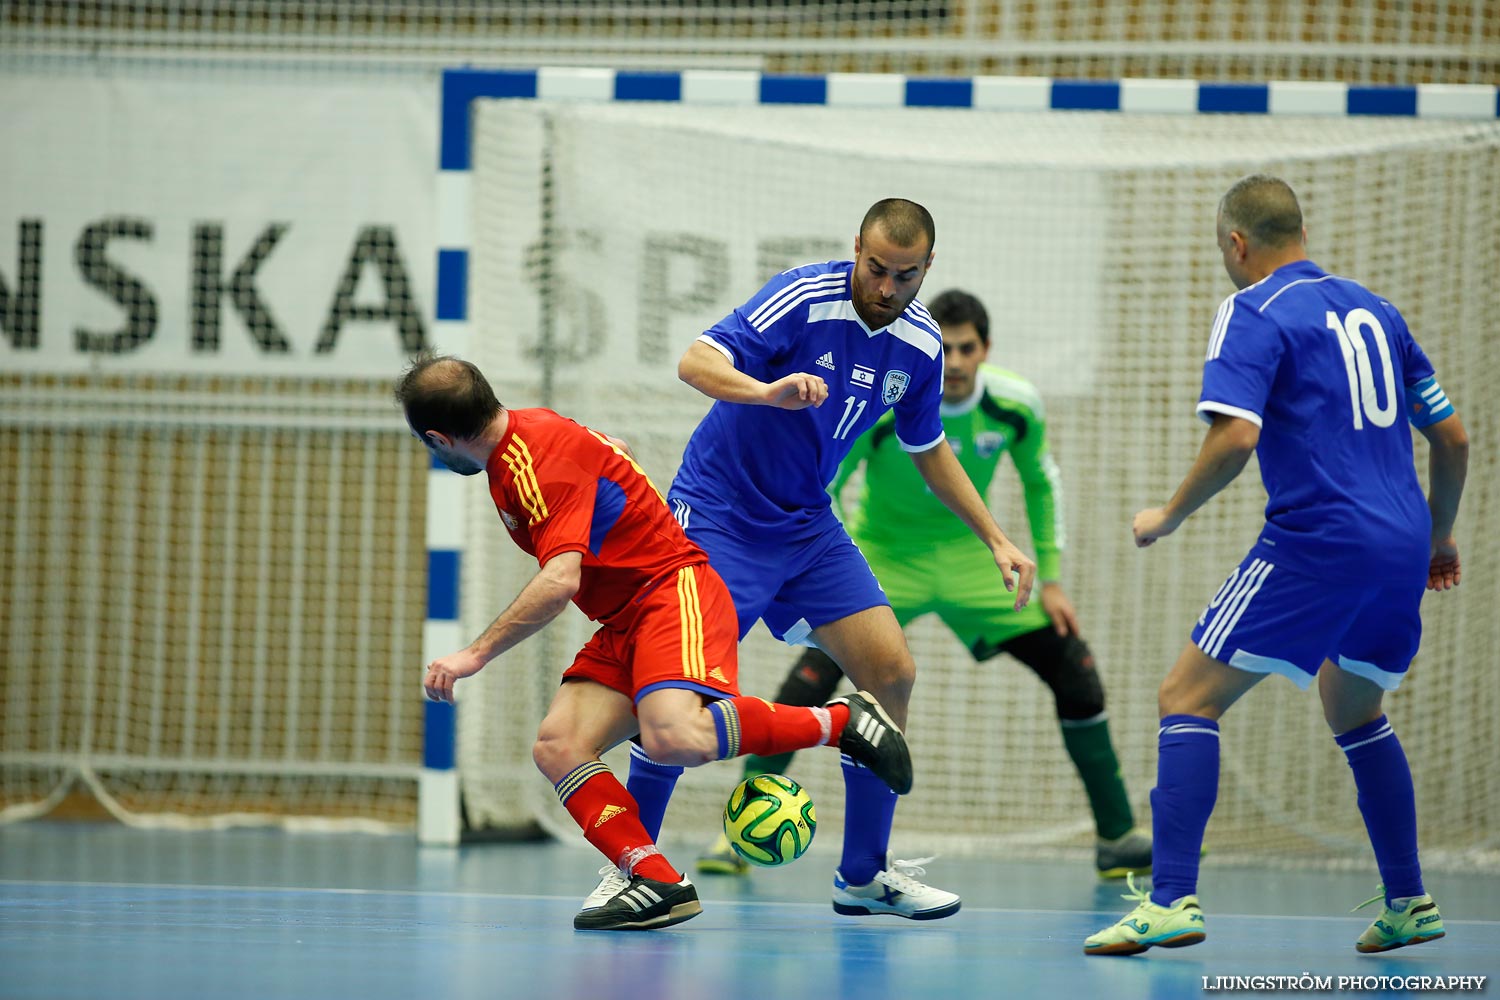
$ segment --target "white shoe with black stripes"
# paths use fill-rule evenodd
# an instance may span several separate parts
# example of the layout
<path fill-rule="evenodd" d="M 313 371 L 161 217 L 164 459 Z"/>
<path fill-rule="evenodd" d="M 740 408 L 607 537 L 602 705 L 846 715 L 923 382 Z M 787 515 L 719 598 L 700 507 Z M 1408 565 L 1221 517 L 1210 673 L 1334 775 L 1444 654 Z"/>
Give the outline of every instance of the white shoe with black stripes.
<path fill-rule="evenodd" d="M 616 866 L 611 864 L 599 868 L 600 881 L 594 890 L 586 898 L 580 910 L 587 911 L 601 907 L 611 900 L 614 896 L 629 887 L 629 878 Z"/>
<path fill-rule="evenodd" d="M 574 919 L 574 929 L 625 930 L 639 930 L 661 928 L 685 921 L 701 913 L 702 908 L 695 888 L 686 876 L 677 884 L 659 881 L 632 874 L 627 885 L 601 906 L 587 908 L 579 912 Z"/>

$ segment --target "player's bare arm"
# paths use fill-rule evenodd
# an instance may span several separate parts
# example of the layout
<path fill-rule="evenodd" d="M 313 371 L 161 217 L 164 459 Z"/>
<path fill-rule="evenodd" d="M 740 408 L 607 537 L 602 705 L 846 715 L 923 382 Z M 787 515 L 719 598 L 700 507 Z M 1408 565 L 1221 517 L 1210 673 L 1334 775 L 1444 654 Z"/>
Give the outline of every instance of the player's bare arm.
<path fill-rule="evenodd" d="M 1260 429 L 1253 421 L 1225 414 L 1215 414 L 1196 461 L 1166 506 L 1142 510 L 1134 516 L 1132 527 L 1137 547 L 1145 547 L 1172 533 L 1194 512 L 1233 481 L 1244 468 L 1258 443 Z"/>
<path fill-rule="evenodd" d="M 475 675 L 490 661 L 512 648 L 556 618 L 577 592 L 580 584 L 582 553 L 566 552 L 551 558 L 527 584 L 511 604 L 468 647 L 433 661 L 428 665 L 424 681 L 425 693 L 430 700 L 453 703 L 455 681 Z"/>
<path fill-rule="evenodd" d="M 926 451 L 909 453 L 915 465 L 931 491 L 991 549 L 1006 589 L 1016 593 L 1015 607 L 1018 611 L 1028 603 L 1035 580 L 1036 563 L 1010 542 L 998 525 L 946 441 L 942 441 Z"/>
<path fill-rule="evenodd" d="M 792 373 L 768 384 L 741 372 L 720 351 L 701 341 L 695 341 L 684 354 L 678 365 L 679 378 L 692 387 L 716 400 L 757 405 L 767 405 L 790 410 L 821 406 L 828 394 L 826 382 L 819 376 L 807 373 Z"/>
<path fill-rule="evenodd" d="M 1430 445 L 1428 506 L 1432 516 L 1432 547 L 1428 584 L 1429 590 L 1448 590 L 1461 583 L 1461 567 L 1457 543 L 1453 536 L 1453 529 L 1466 477 L 1469 446 L 1468 435 L 1459 417 L 1456 413 L 1436 423 L 1419 429 Z"/>

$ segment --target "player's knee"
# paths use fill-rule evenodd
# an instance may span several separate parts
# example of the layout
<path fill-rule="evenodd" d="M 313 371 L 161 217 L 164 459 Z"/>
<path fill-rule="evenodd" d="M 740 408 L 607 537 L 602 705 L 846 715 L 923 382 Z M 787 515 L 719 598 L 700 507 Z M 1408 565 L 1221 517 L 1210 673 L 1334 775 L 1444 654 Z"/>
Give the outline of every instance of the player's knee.
<path fill-rule="evenodd" d="M 1378 719 L 1383 712 L 1380 702 L 1352 704 L 1324 700 L 1323 705 L 1325 720 L 1331 732 L 1336 736 L 1352 731 Z"/>
<path fill-rule="evenodd" d="M 844 671 L 856 688 L 871 693 L 899 726 L 905 726 L 906 713 L 916 675 L 915 664 L 904 642 L 872 653 L 868 652 L 863 658 L 856 656 L 843 664 Z"/>
<path fill-rule="evenodd" d="M 640 742 L 647 755 L 660 764 L 691 767 L 701 765 L 717 758 L 717 736 L 710 713 L 705 709 L 692 714 L 690 718 L 674 721 L 668 724 L 655 723 L 641 725 Z"/>
<path fill-rule="evenodd" d="M 1182 707 L 1182 700 L 1180 694 L 1172 680 L 1170 673 L 1158 687 L 1158 718 L 1164 718 L 1169 715 L 1182 714 L 1188 711 Z"/>
<path fill-rule="evenodd" d="M 1222 713 L 1202 687 L 1201 681 L 1181 671 L 1174 669 L 1163 680 L 1158 690 L 1158 710 L 1160 719 L 1170 715 L 1192 715 L 1216 720 Z"/>
<path fill-rule="evenodd" d="M 1376 720 L 1382 715 L 1384 692 L 1379 686 L 1358 675 L 1346 672 L 1330 661 L 1323 663 L 1318 675 L 1319 694 L 1326 723 L 1335 736 L 1351 731 Z"/>
<path fill-rule="evenodd" d="M 867 678 L 861 678 L 857 682 L 860 687 L 874 694 L 881 704 L 893 717 L 899 725 L 903 725 L 907 708 L 916 677 L 916 666 L 908 654 L 904 659 L 893 660 L 873 670 Z"/>
<path fill-rule="evenodd" d="M 1059 718 L 1072 721 L 1088 720 L 1098 716 L 1105 711 L 1105 693 L 1091 653 L 1086 644 L 1075 636 L 1065 637 L 1062 658 L 1051 685 L 1056 702 Z"/>
<path fill-rule="evenodd" d="M 820 706 L 827 702 L 833 695 L 843 674 L 837 663 L 821 650 L 809 647 L 805 649 L 784 681 L 774 700 L 781 704 L 800 706 Z"/>
<path fill-rule="evenodd" d="M 563 727 L 545 719 L 539 729 L 532 751 L 532 758 L 541 773 L 555 782 L 588 757 L 587 753 Z"/>

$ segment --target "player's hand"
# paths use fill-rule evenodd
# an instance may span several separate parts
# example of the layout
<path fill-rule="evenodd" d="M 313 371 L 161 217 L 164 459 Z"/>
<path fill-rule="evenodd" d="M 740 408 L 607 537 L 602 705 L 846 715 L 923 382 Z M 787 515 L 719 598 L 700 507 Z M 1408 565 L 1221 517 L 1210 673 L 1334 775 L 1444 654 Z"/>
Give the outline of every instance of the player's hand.
<path fill-rule="evenodd" d="M 431 701 L 454 703 L 454 685 L 457 680 L 474 675 L 485 666 L 485 662 L 465 649 L 433 661 L 427 666 L 424 682 L 425 696 Z"/>
<path fill-rule="evenodd" d="M 634 461 L 636 457 L 629 443 L 624 439 L 607 434 L 602 435 L 616 448 L 622 452 L 629 458 Z"/>
<path fill-rule="evenodd" d="M 1170 516 L 1164 508 L 1150 508 L 1138 512 L 1133 518 L 1132 527 L 1136 545 L 1142 548 L 1149 546 L 1159 539 L 1168 536 L 1176 530 L 1181 523 Z"/>
<path fill-rule="evenodd" d="M 768 385 L 765 394 L 765 402 L 769 405 L 788 410 L 795 410 L 820 406 L 828 396 L 827 384 L 821 376 L 798 372 L 783 377 Z"/>
<path fill-rule="evenodd" d="M 1459 585 L 1461 581 L 1461 566 L 1457 544 L 1453 537 L 1449 537 L 1433 543 L 1428 575 L 1427 590 L 1448 590 Z"/>
<path fill-rule="evenodd" d="M 1000 569 L 1006 590 L 1016 593 L 1014 605 L 1015 610 L 1020 610 L 1028 604 L 1035 580 L 1036 563 L 1007 540 L 993 549 L 996 565 Z"/>
<path fill-rule="evenodd" d="M 1043 582 L 1040 599 L 1043 610 L 1051 621 L 1058 636 L 1076 635 L 1080 632 L 1075 609 L 1059 583 L 1053 582 Z"/>

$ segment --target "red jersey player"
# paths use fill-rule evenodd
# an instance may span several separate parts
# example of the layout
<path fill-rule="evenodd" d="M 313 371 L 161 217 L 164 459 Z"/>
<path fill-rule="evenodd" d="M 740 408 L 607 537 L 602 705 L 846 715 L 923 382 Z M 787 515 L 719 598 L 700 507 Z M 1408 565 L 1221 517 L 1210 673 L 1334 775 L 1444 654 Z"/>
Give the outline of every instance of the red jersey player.
<path fill-rule="evenodd" d="M 478 368 L 456 358 L 422 354 L 402 374 L 394 391 L 413 432 L 450 470 L 466 475 L 488 474 L 491 495 L 511 536 L 541 567 L 513 601 L 468 647 L 428 663 L 424 683 L 428 698 L 452 702 L 455 681 L 471 675 L 555 618 L 570 600 L 601 626 L 574 659 L 539 729 L 533 758 L 587 838 L 619 870 L 618 891 L 577 914 L 575 928 L 636 929 L 673 925 L 702 912 L 695 888 L 659 851 L 638 817 L 636 802 L 600 759 L 601 753 L 638 733 L 648 756 L 664 764 L 693 766 L 750 753 L 768 755 L 831 743 L 869 767 L 899 793 L 911 789 L 911 761 L 903 735 L 873 698 L 862 692 L 818 708 L 784 706 L 739 696 L 737 684 L 737 616 L 727 589 L 701 549 L 687 539 L 652 483 L 621 443 L 546 409 L 505 409 Z"/>

